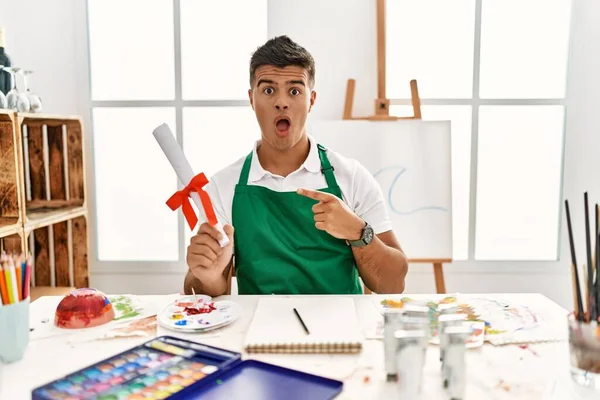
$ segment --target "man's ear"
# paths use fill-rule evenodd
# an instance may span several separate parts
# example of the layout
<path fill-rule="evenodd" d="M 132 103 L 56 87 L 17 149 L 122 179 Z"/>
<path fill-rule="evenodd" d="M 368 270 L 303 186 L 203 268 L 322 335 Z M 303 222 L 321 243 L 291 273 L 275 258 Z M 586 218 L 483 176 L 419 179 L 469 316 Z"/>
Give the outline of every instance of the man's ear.
<path fill-rule="evenodd" d="M 248 89 L 248 94 L 250 103 L 253 110 L 254 110 L 253 99 L 253 93 L 252 89 Z"/>
<path fill-rule="evenodd" d="M 310 112 L 315 103 L 316 99 L 316 95 L 317 95 L 316 91 L 313 90 L 311 93 L 310 99 L 310 103 L 308 112 Z"/>

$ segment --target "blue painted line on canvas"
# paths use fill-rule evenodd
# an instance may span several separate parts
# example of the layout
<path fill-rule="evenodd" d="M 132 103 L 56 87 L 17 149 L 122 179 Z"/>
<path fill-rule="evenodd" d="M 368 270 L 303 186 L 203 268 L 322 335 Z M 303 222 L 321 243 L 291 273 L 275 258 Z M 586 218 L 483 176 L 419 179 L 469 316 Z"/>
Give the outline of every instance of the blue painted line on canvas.
<path fill-rule="evenodd" d="M 392 198 L 392 194 L 396 184 L 399 179 L 407 170 L 405 167 L 397 166 L 389 166 L 391 167 L 386 167 L 376 172 L 373 176 L 376 178 L 380 174 L 385 171 L 390 170 L 399 169 L 399 172 L 395 175 L 393 180 L 388 190 L 387 197 L 388 201 L 391 211 L 397 214 L 402 215 L 409 215 L 425 211 L 439 211 L 446 212 L 447 208 L 439 206 L 429 206 L 419 207 L 411 210 L 405 211 L 398 210 L 394 205 Z"/>

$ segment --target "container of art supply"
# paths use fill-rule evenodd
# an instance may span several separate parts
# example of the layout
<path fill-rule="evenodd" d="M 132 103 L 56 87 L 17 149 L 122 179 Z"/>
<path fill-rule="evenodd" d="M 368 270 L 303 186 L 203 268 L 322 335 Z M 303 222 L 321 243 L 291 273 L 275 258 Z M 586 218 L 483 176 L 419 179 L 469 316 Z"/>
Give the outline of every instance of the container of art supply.
<path fill-rule="evenodd" d="M 400 318 L 402 329 L 423 329 L 427 333 L 429 326 L 429 319 L 422 317 L 410 317 L 403 314 L 401 318 Z"/>
<path fill-rule="evenodd" d="M 440 351 L 440 361 L 443 362 L 444 352 L 446 348 L 448 343 L 447 338 L 445 331 L 447 327 L 454 326 L 459 326 L 463 324 L 467 316 L 466 314 L 443 314 L 438 317 L 438 331 Z"/>
<path fill-rule="evenodd" d="M 0 309 L 0 362 L 6 364 L 18 361 L 22 359 L 29 342 L 29 306 L 30 300 L 27 298 L 19 302 L 1 306 Z"/>
<path fill-rule="evenodd" d="M 402 309 L 405 315 L 409 317 L 414 317 L 427 318 L 430 312 L 430 308 L 426 305 L 411 303 L 406 303 Z"/>
<path fill-rule="evenodd" d="M 586 322 L 576 320 L 572 314 L 568 318 L 570 365 L 571 375 L 573 379 L 577 384 L 600 391 L 600 324 L 597 322 Z"/>
<path fill-rule="evenodd" d="M 384 340 L 384 358 L 386 374 L 386 379 L 389 381 L 395 381 L 397 377 L 395 355 L 396 345 L 396 341 L 394 336 L 396 331 L 401 329 L 402 325 L 402 319 L 404 316 L 400 310 L 392 309 L 394 310 L 388 310 L 383 314 L 384 322 L 383 332 Z"/>
<path fill-rule="evenodd" d="M 419 396 L 425 359 L 425 355 L 424 348 L 427 335 L 425 331 L 421 330 L 412 329 L 410 330 L 399 330 L 394 333 L 394 337 L 396 344 L 395 360 L 397 373 L 397 386 L 399 398 L 405 400 L 417 400 Z"/>
<path fill-rule="evenodd" d="M 444 359 L 442 371 L 443 380 L 443 386 L 447 391 L 450 399 L 455 400 L 460 400 L 465 398 L 466 379 L 466 341 L 471 332 L 470 328 L 466 326 L 451 326 L 444 329 L 444 333 L 447 339 L 447 343 L 444 355 Z"/>
<path fill-rule="evenodd" d="M 440 315 L 456 313 L 458 310 L 458 302 L 452 302 L 448 303 L 442 303 L 438 305 L 437 310 Z"/>
<path fill-rule="evenodd" d="M 430 326 L 430 319 L 432 311 L 427 305 L 418 303 L 409 303 L 404 306 L 403 309 L 405 316 L 411 318 L 418 318 L 425 319 L 426 323 L 425 330 L 428 338 L 431 337 L 432 333 Z"/>

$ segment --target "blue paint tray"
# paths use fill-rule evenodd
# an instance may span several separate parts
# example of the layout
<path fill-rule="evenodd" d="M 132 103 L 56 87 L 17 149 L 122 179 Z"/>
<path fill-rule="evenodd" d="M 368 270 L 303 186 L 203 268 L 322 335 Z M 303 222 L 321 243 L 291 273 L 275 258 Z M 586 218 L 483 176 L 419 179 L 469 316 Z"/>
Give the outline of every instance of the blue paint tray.
<path fill-rule="evenodd" d="M 190 399 L 267 400 L 283 399 L 288 400 L 304 399 L 325 400 L 333 399 L 342 391 L 343 382 L 330 379 L 254 360 L 241 360 L 241 354 L 170 336 L 161 336 L 48 383 L 33 390 L 32 400 L 49 400 L 70 398 L 104 400 L 117 400 L 135 398 L 139 396 L 176 400 Z"/>

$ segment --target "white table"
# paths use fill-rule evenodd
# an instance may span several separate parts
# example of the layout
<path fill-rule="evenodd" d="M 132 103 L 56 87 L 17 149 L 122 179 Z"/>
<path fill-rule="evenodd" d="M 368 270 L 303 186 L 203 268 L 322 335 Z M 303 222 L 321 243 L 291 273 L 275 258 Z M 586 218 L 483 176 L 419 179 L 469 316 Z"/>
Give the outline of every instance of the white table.
<path fill-rule="evenodd" d="M 468 378 L 467 399 L 600 399 L 600 393 L 578 387 L 570 380 L 567 341 L 531 345 L 529 349 L 523 349 L 516 345 L 510 345 L 498 347 L 487 344 L 479 349 L 469 350 L 467 357 Z M 69 336 L 59 336 L 31 341 L 23 360 L 0 368 L 0 399 L 15 400 L 30 398 L 31 390 L 36 387 L 145 341 L 150 338 L 122 338 L 110 340 L 81 342 L 74 334 Z M 252 358 L 344 381 L 344 389 L 338 399 L 396 399 L 394 384 L 385 382 L 383 355 L 383 345 L 381 340 L 366 340 L 361 355 L 243 355 L 244 358 Z M 202 334 L 181 334 L 159 328 L 157 334 L 179 336 L 241 353 L 246 330 L 251 321 L 259 296 L 223 296 L 238 302 L 243 308 L 243 317 L 227 327 Z M 528 306 L 532 309 L 557 318 L 557 324 L 566 323 L 563 317 L 568 312 L 540 294 L 508 294 L 488 295 L 472 295 L 472 296 L 496 298 Z M 441 387 L 439 355 L 438 347 L 432 345 L 428 348 L 424 374 L 422 399 L 448 399 Z M 41 320 L 49 318 L 51 324 L 54 311 L 61 297 L 43 297 L 31 304 L 30 317 L 32 326 L 39 326 Z M 377 320 L 378 312 L 372 302 L 379 297 L 372 295 L 354 296 L 357 313 L 365 330 Z M 173 300 L 172 296 L 138 296 L 146 303 L 153 304 L 160 309 Z M 406 295 L 415 298 L 433 298 L 428 295 Z"/>

